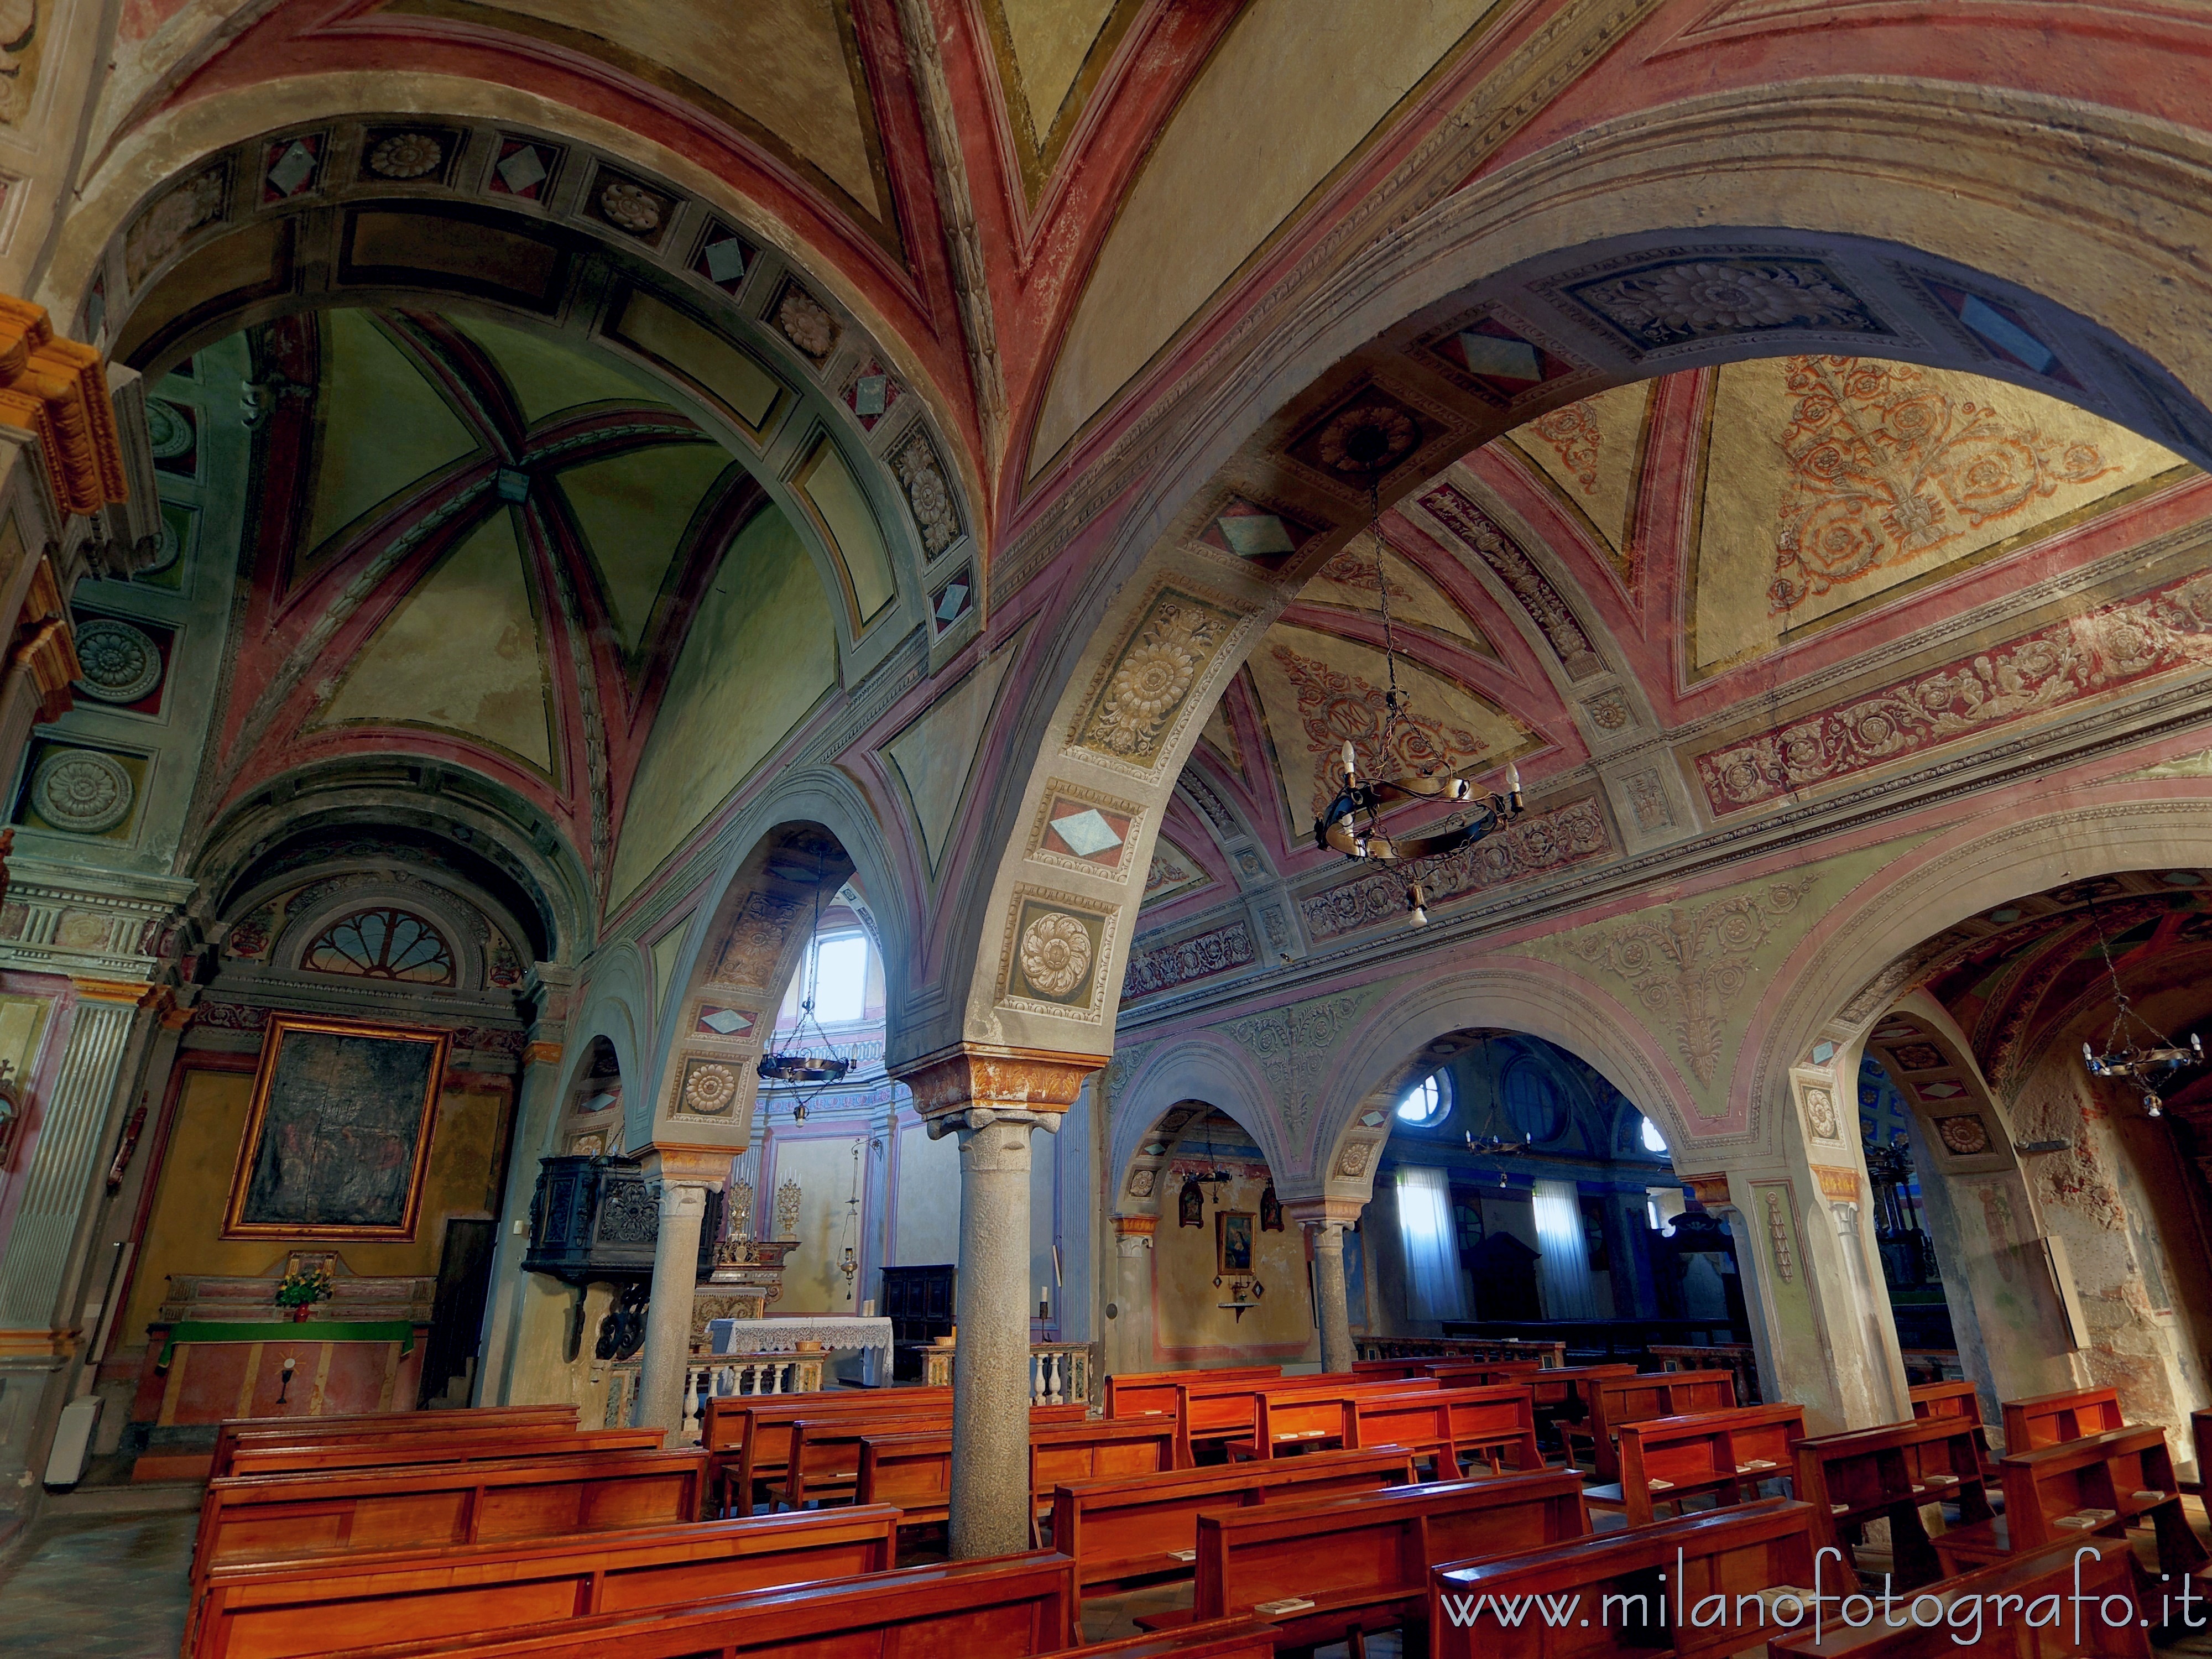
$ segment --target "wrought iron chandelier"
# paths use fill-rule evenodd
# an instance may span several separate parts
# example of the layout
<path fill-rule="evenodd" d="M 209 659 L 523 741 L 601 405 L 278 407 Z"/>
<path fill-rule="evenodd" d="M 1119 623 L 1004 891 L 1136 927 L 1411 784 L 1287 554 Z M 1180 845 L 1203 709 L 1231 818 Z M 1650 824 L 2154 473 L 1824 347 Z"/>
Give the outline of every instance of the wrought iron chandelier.
<path fill-rule="evenodd" d="M 1502 793 L 1479 793 L 1471 781 L 1443 766 L 1382 779 L 1364 775 L 1354 740 L 1346 738 L 1341 750 L 1342 787 L 1312 826 L 1316 847 L 1334 849 L 1352 860 L 1382 863 L 1405 882 L 1410 927 L 1425 927 L 1429 886 L 1439 862 L 1492 834 L 1522 814 L 1524 805 L 1517 765 L 1507 763 Z M 1370 522 L 1387 672 L 1384 718 L 1376 741 L 1379 765 L 1389 765 L 1399 726 L 1407 719 L 1407 694 L 1398 686 L 1389 578 L 1384 560 L 1378 494 L 1371 498 Z M 1422 835 L 1392 835 L 1383 826 L 1384 814 L 1406 804 L 1423 800 L 1467 804 L 1466 810 Z"/>
<path fill-rule="evenodd" d="M 1469 1151 L 1480 1158 L 1501 1159 L 1529 1152 L 1534 1145 L 1532 1135 L 1517 1141 L 1507 1139 L 1498 1129 L 1497 1121 L 1502 1101 L 1495 1074 L 1487 1068 L 1488 1037 L 1479 1039 L 1491 1102 L 1484 1120 L 1485 1134 L 1479 1139 L 1471 1130 L 1464 1133 L 1463 1138 Z M 1509 1185 L 1504 1169 L 1499 1170 L 1499 1188 Z"/>
<path fill-rule="evenodd" d="M 2198 1036 L 2191 1032 L 2185 1045 L 2174 1042 L 2136 1012 L 2119 981 L 2092 892 L 2088 906 L 2113 995 L 2115 1017 L 2100 1054 L 2086 1041 L 2083 1045 L 2084 1061 L 2092 1077 L 2127 1079 L 2139 1090 L 2147 1117 L 2158 1118 L 2163 1115 L 2163 1098 L 2159 1088 L 2180 1068 L 2201 1063 L 2205 1056 Z M 2136 1041 L 2137 1031 L 2151 1039 L 2148 1046 L 2140 1046 Z"/>
<path fill-rule="evenodd" d="M 811 883 L 813 889 L 813 931 L 810 933 L 806 957 L 807 987 L 800 1003 L 800 1018 L 792 1035 L 793 1048 L 763 1053 L 757 1065 L 762 1080 L 807 1089 L 791 1106 L 794 1121 L 804 1122 L 814 1101 L 830 1086 L 843 1080 L 855 1063 L 852 1054 L 840 1055 L 815 1014 L 819 978 L 819 934 L 821 914 L 821 890 L 826 870 L 818 854 L 812 872 L 786 866 L 775 872 L 786 880 Z M 823 1046 L 818 1055 L 805 1046 L 809 1024 Z"/>

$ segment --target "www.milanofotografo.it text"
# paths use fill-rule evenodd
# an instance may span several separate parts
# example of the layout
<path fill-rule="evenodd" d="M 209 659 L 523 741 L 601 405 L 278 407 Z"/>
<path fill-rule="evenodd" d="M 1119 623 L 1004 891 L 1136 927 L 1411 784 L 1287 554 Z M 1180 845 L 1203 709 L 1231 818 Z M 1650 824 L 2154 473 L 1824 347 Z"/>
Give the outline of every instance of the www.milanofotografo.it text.
<path fill-rule="evenodd" d="M 1881 1593 L 1832 1593 L 1822 1588 L 1826 1559 L 1842 1560 L 1841 1551 L 1830 1545 L 1815 1551 L 1814 1585 L 1809 1595 L 1793 1590 L 1736 1595 L 1709 1594 L 1692 1601 L 1684 1590 L 1683 1553 L 1678 1549 L 1675 1573 L 1658 1573 L 1659 1594 L 1608 1592 L 1598 1597 L 1595 1622 L 1602 1628 L 1710 1627 L 1725 1622 L 1795 1631 L 1810 1623 L 1817 1643 L 1827 1628 L 1864 1629 L 1880 1619 L 1888 1629 L 1948 1627 L 1954 1644 L 1970 1647 L 1981 1640 L 1985 1621 L 2000 1626 L 2011 1618 L 2035 1629 L 2061 1629 L 2071 1622 L 2073 1642 L 2082 1642 L 2084 1629 L 2180 1625 L 2193 1631 L 2206 1628 L 2208 1598 L 2195 1593 L 2189 1577 L 2174 1586 L 2164 1573 L 2159 1617 L 2154 1621 L 2133 1596 L 2085 1590 L 2080 1582 L 2082 1562 L 2103 1559 L 2100 1551 L 2087 1546 L 2075 1552 L 2072 1589 L 2034 1596 L 2008 1593 L 1939 1595 L 1929 1589 L 1900 1599 L 1885 1574 Z M 1583 1592 L 1553 1595 L 1440 1595 L 1444 1613 L 1455 1627 L 1469 1628 L 1488 1619 L 1509 1628 L 1531 1621 L 1552 1628 L 1588 1627 L 1595 1621 L 1584 1609 Z"/>

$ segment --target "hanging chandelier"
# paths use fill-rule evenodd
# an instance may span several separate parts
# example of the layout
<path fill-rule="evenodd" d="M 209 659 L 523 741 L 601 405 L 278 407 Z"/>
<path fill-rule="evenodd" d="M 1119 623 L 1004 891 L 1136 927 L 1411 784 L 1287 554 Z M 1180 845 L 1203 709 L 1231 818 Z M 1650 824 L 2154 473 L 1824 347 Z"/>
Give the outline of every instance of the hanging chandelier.
<path fill-rule="evenodd" d="M 2083 1049 L 2086 1067 L 2092 1077 L 2125 1079 L 2139 1090 L 2146 1116 L 2157 1119 L 2164 1115 L 2160 1086 L 2182 1067 L 2201 1063 L 2205 1056 L 2198 1036 L 2191 1032 L 2185 1045 L 2174 1042 L 2137 1014 L 2119 981 L 2092 892 L 2088 906 L 2112 993 L 2115 1013 L 2101 1054 L 2085 1041 Z M 2150 1040 L 2148 1047 L 2136 1042 L 2138 1032 Z"/>
<path fill-rule="evenodd" d="M 1365 775 L 1353 739 L 1346 738 L 1340 753 L 1341 787 L 1312 826 L 1316 844 L 1353 860 L 1383 864 L 1405 883 L 1410 927 L 1425 927 L 1429 887 L 1439 862 L 1492 834 L 1522 814 L 1524 805 L 1517 765 L 1507 763 L 1502 793 L 1479 793 L 1473 782 L 1443 766 L 1390 777 Z M 1399 726 L 1407 719 L 1407 695 L 1398 686 L 1389 578 L 1384 562 L 1378 495 L 1372 498 L 1370 521 L 1387 672 L 1383 720 L 1375 742 L 1381 766 L 1390 764 Z M 1390 834 L 1383 826 L 1384 814 L 1406 804 L 1423 800 L 1462 804 L 1466 810 L 1423 835 Z"/>
<path fill-rule="evenodd" d="M 807 1090 L 791 1107 L 794 1121 L 804 1122 L 814 1101 L 830 1085 L 842 1081 L 855 1063 L 852 1054 L 840 1055 L 815 1013 L 819 986 L 819 936 L 824 866 L 818 854 L 812 872 L 786 866 L 775 871 L 782 879 L 811 883 L 813 889 L 813 925 L 806 957 L 808 983 L 800 1004 L 800 1018 L 791 1034 L 792 1048 L 763 1053 L 757 1065 L 761 1079 Z M 809 1024 L 823 1050 L 818 1054 L 805 1045 Z"/>
<path fill-rule="evenodd" d="M 1501 1159 L 1527 1152 L 1534 1146 L 1532 1135 L 1519 1140 L 1509 1139 L 1499 1129 L 1497 1119 L 1503 1101 L 1497 1086 L 1496 1075 L 1486 1065 L 1489 1038 L 1479 1039 L 1490 1097 L 1490 1105 L 1484 1120 L 1484 1133 L 1480 1139 L 1470 1130 L 1462 1135 L 1468 1151 L 1480 1158 Z M 1509 1182 L 1504 1169 L 1499 1170 L 1499 1187 L 1504 1189 Z"/>

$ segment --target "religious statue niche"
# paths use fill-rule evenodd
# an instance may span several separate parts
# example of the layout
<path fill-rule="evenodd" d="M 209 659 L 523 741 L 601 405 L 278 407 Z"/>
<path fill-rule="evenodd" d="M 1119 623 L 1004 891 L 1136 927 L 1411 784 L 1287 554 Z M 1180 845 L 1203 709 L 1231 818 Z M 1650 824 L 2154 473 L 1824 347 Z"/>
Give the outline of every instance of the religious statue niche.
<path fill-rule="evenodd" d="M 1187 1178 L 1180 1190 L 1177 1201 L 1178 1225 L 1200 1228 L 1203 1224 L 1204 1195 L 1198 1178 L 1194 1176 Z"/>
<path fill-rule="evenodd" d="M 263 1047 L 224 1224 L 225 1238 L 286 1237 L 404 1241 L 414 1237 L 449 1040 L 446 1031 L 281 1014 L 271 1018 Z"/>
<path fill-rule="evenodd" d="M 1264 1231 L 1284 1231 L 1284 1217 L 1283 1207 L 1272 1181 L 1263 1190 L 1259 1201 L 1260 1229 Z"/>

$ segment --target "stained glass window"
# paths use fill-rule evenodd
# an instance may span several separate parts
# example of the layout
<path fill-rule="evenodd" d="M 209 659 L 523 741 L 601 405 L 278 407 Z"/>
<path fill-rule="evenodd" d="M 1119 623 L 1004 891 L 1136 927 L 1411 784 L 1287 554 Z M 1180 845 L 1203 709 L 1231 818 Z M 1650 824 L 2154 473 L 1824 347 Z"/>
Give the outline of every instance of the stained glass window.
<path fill-rule="evenodd" d="M 394 907 L 377 907 L 351 914 L 331 926 L 307 947 L 301 965 L 313 970 L 427 985 L 449 985 L 454 981 L 453 954 L 444 937 L 428 921 Z"/>

